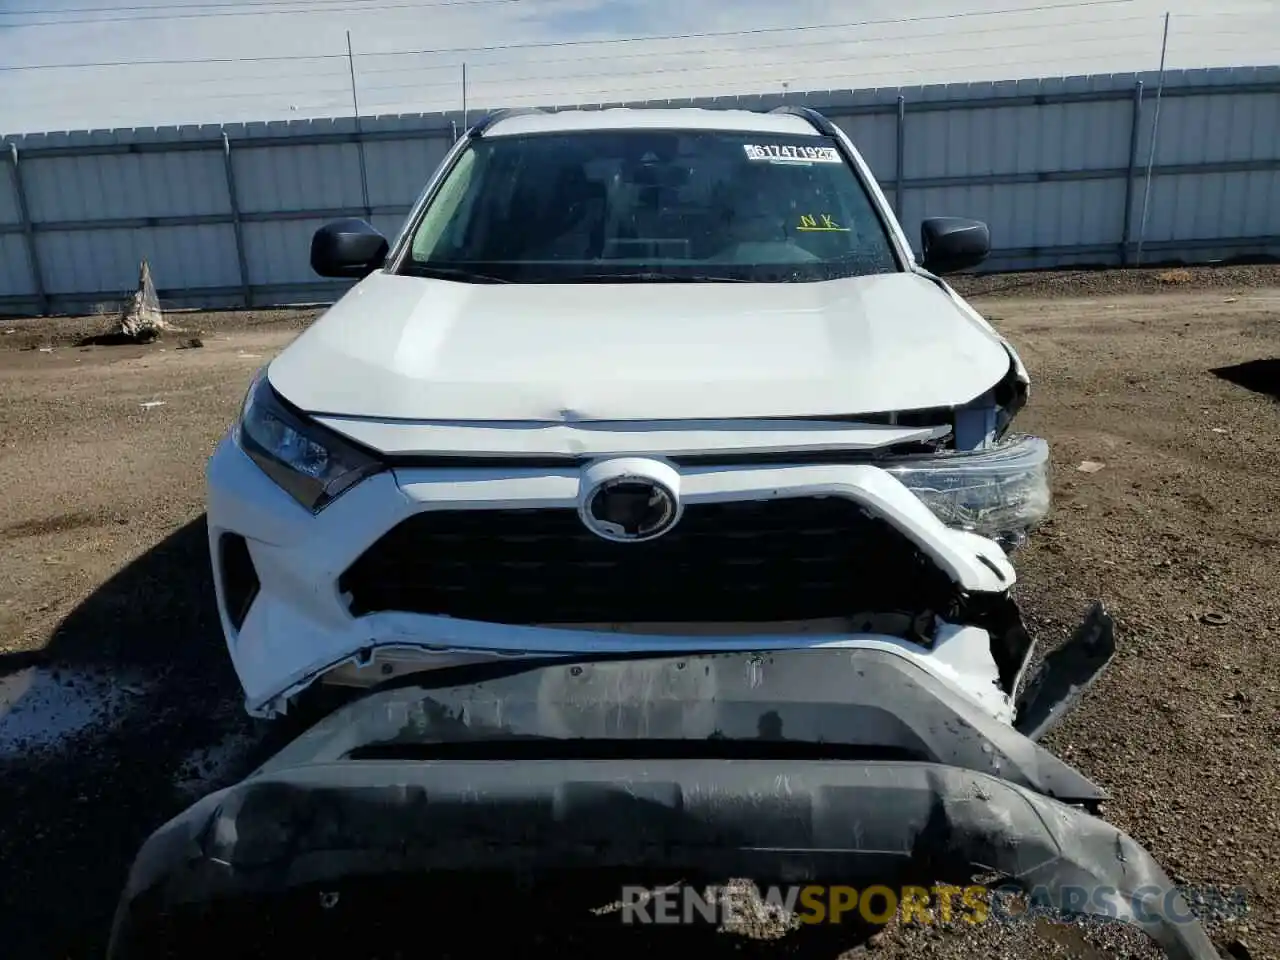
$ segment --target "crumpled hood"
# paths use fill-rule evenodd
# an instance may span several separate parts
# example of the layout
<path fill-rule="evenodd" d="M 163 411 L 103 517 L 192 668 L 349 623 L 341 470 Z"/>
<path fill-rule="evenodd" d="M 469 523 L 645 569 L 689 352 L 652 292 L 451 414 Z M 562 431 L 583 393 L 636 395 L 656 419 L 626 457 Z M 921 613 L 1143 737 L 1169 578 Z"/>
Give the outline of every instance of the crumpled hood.
<path fill-rule="evenodd" d="M 994 333 L 968 315 L 939 287 L 919 275 L 900 273 L 812 283 L 775 284 L 691 283 L 611 284 L 469 284 L 375 273 L 356 286 L 270 364 L 269 381 L 287 400 L 305 411 L 364 418 L 489 421 L 675 420 L 837 416 L 962 405 L 984 394 L 1010 369 L 1010 355 Z"/>

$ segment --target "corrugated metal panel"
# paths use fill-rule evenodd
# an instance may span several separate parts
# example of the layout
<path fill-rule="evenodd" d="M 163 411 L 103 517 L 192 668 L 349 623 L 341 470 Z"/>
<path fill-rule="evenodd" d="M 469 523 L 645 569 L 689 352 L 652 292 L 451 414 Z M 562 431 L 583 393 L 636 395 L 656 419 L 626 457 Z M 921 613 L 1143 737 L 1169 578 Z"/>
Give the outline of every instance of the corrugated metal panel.
<path fill-rule="evenodd" d="M 297 219 L 244 224 L 243 228 L 250 284 L 258 285 L 309 282 L 317 279 L 310 269 L 310 246 L 313 233 L 326 222 L 322 219 Z"/>
<path fill-rule="evenodd" d="M 1231 96 L 1196 96 L 1167 100 L 1162 103 L 1159 140 L 1156 156 L 1158 164 L 1180 164 L 1268 159 L 1280 156 L 1280 97 L 1273 94 L 1242 94 Z"/>
<path fill-rule="evenodd" d="M 232 150 L 241 212 L 291 211 L 363 205 L 357 144 L 347 144 L 258 147 L 240 146 Z"/>
<path fill-rule="evenodd" d="M 29 212 L 34 221 L 77 221 L 135 217 L 153 217 L 221 213 L 229 210 L 221 155 L 209 151 L 152 154 L 35 158 L 23 162 Z"/>
<path fill-rule="evenodd" d="M 906 115 L 905 173 L 908 178 L 1022 173 L 1121 167 L 1127 163 L 1131 106 L 1125 102 L 1051 104 L 1002 108 L 971 109 Z"/>
<path fill-rule="evenodd" d="M 375 214 L 371 221 L 373 226 L 391 241 L 397 235 L 405 221 L 405 216 L 386 214 Z"/>
<path fill-rule="evenodd" d="M 1085 181 L 939 188 L 910 190 L 906 193 L 902 221 L 908 236 L 918 248 L 920 221 L 928 217 L 949 216 L 969 217 L 987 222 L 991 232 L 993 247 L 998 249 L 1109 244 L 1118 245 L 1121 239 L 1124 182 L 1116 180 L 1089 180 Z"/>
<path fill-rule="evenodd" d="M 1148 242 L 1172 241 L 1183 238 L 1212 239 L 1280 235 L 1280 171 L 1163 176 L 1153 179 L 1149 199 L 1146 238 Z M 1135 223 L 1141 218 L 1141 195 L 1135 198 Z"/>
<path fill-rule="evenodd" d="M 12 162 L 8 156 L 0 155 L 0 164 L 7 169 L 0 171 L 0 224 L 16 224 L 20 219 L 13 172 Z"/>
<path fill-rule="evenodd" d="M 227 305 L 243 298 L 232 217 L 239 212 L 249 280 L 256 303 L 310 300 L 342 288 L 312 276 L 308 262 L 311 234 L 331 214 L 359 215 L 366 203 L 361 181 L 362 156 L 374 225 L 391 235 L 452 142 L 460 114 L 379 116 L 362 120 L 363 149 L 353 119 L 50 133 L 15 138 L 46 289 L 57 304 L 92 303 L 95 296 L 132 287 L 140 257 L 151 259 L 161 289 L 187 292 L 178 301 Z M 909 236 L 917 242 L 921 218 L 937 215 L 973 216 L 989 221 L 997 251 L 988 266 L 1005 268 L 1119 261 L 1137 81 L 1144 83 L 1130 196 L 1131 250 L 1143 224 L 1144 178 L 1154 124 L 1157 76 L 1142 74 L 735 97 L 650 103 L 764 110 L 801 102 L 820 108 L 851 135 L 893 204 L 899 165 L 904 176 L 902 219 Z M 1280 248 L 1280 67 L 1172 71 L 1166 76 L 1146 219 L 1147 258 L 1220 257 Z M 36 309 L 38 291 L 30 272 L 10 162 L 0 193 L 0 308 Z M 229 194 L 223 139 L 229 151 L 237 196 Z M 898 97 L 905 100 L 905 122 L 898 128 Z M 1202 164 L 1230 164 L 1229 169 L 1193 169 Z"/>
<path fill-rule="evenodd" d="M 448 138 L 441 136 L 423 136 L 418 138 L 390 141 L 377 141 L 366 144 L 366 167 L 369 184 L 369 201 L 374 207 L 411 205 L 431 175 L 442 161 L 453 142 Z"/>
<path fill-rule="evenodd" d="M 16 234 L 0 235 L 0 291 L 17 296 L 24 296 L 35 293 L 34 282 L 28 262 L 28 258 L 23 236 Z"/>
<path fill-rule="evenodd" d="M 849 136 L 883 188 L 888 190 L 896 176 L 897 148 L 897 115 L 867 115 L 848 117 L 833 112 L 832 119 Z"/>
<path fill-rule="evenodd" d="M 54 231 L 37 234 L 37 247 L 44 272 L 46 289 L 52 294 L 97 293 L 113 294 L 130 290 L 136 285 L 139 263 L 144 258 L 149 260 L 156 286 L 162 289 L 238 285 L 238 273 L 231 228 L 222 224 L 175 227 L 87 231 Z"/>

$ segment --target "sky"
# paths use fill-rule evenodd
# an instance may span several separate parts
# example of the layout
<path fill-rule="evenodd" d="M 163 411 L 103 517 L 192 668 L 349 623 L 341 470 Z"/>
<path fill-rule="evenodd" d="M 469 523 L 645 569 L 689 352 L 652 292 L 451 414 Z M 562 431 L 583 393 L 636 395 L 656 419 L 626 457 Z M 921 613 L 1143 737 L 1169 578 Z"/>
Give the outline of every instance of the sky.
<path fill-rule="evenodd" d="M 0 134 L 190 123 L 214 123 L 352 115 L 352 81 L 361 116 L 462 109 L 478 111 L 501 106 L 541 106 L 772 92 L 861 88 L 1156 70 L 1160 63 L 1165 12 L 1170 13 L 1167 68 L 1280 64 L 1280 0 L 864 0 L 237 0 L 119 0 L 0 0 Z"/>

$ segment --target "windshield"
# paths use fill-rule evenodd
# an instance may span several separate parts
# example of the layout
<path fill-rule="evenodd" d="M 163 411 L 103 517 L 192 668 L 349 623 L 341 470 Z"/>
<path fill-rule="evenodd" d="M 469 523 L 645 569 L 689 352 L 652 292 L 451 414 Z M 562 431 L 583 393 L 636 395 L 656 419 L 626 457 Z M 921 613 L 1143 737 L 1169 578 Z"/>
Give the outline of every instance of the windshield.
<path fill-rule="evenodd" d="M 776 282 L 816 281 L 896 271 L 898 267 L 885 228 L 861 180 L 829 137 L 709 131 L 623 130 L 480 138 L 458 157 L 416 228 L 401 273 L 482 282 L 621 282 L 629 280 Z"/>

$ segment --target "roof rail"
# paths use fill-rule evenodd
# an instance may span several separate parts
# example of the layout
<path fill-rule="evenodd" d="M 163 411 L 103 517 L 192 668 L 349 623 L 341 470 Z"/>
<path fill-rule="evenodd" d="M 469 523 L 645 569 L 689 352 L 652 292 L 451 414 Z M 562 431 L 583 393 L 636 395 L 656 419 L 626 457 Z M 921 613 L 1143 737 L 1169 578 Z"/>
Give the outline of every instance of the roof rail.
<path fill-rule="evenodd" d="M 776 114 L 787 114 L 797 116 L 807 121 L 820 133 L 825 136 L 835 136 L 837 132 L 834 123 L 814 109 L 805 106 L 795 105 L 782 105 L 769 112 Z"/>
<path fill-rule="evenodd" d="M 479 138 L 485 130 L 492 126 L 496 122 L 516 116 L 534 114 L 544 114 L 544 110 L 537 108 L 508 108 L 494 111 L 481 118 L 469 131 L 469 135 L 474 138 Z"/>

